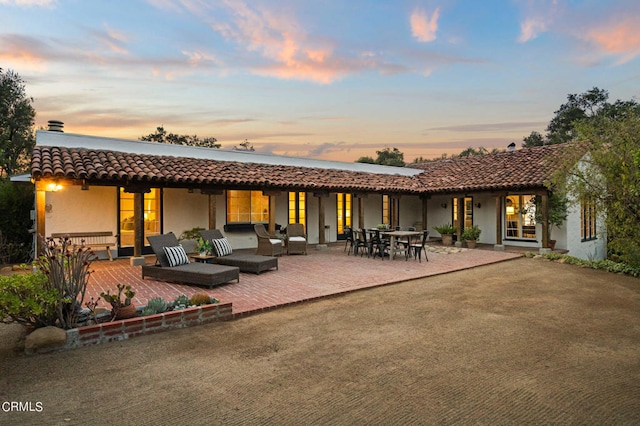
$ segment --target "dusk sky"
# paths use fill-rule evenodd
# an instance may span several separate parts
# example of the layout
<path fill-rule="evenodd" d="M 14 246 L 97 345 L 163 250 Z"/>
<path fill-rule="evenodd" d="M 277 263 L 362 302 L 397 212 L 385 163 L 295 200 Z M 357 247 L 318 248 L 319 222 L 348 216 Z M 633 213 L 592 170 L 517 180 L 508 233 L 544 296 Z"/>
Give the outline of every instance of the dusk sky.
<path fill-rule="evenodd" d="M 38 127 L 53 119 L 65 122 L 65 132 L 132 139 L 154 132 L 161 124 L 169 132 L 216 137 L 226 150 L 248 139 L 258 151 L 286 155 L 352 161 L 386 147 L 398 147 L 409 161 L 418 156 L 431 158 L 473 147 L 504 148 L 513 141 L 519 145 L 532 130 L 542 132 L 568 94 L 584 92 L 596 86 L 609 91 L 610 101 L 640 99 L 640 0 L 563 1 L 423 0 L 404 1 L 356 0 L 219 0 L 0 0 L 0 69 L 16 71 L 26 82 L 27 94 L 34 98 Z"/>

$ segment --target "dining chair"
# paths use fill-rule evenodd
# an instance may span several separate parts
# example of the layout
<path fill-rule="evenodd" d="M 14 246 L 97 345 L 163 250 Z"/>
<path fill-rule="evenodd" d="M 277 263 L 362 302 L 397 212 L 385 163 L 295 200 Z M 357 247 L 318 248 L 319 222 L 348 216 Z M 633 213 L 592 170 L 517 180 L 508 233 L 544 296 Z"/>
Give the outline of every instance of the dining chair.
<path fill-rule="evenodd" d="M 421 254 L 424 250 L 425 260 L 428 261 L 429 260 L 427 254 L 426 248 L 426 244 L 429 238 L 430 230 L 423 230 L 422 236 L 421 240 L 414 242 L 410 246 L 414 253 L 414 259 L 417 258 L 421 264 Z"/>
<path fill-rule="evenodd" d="M 346 253 L 350 254 L 352 249 L 353 249 L 354 243 L 354 231 L 353 229 L 349 227 L 345 227 L 344 230 L 345 238 L 346 236 L 345 242 L 345 246 L 343 251 L 346 251 L 347 247 L 348 245 L 350 250 Z"/>

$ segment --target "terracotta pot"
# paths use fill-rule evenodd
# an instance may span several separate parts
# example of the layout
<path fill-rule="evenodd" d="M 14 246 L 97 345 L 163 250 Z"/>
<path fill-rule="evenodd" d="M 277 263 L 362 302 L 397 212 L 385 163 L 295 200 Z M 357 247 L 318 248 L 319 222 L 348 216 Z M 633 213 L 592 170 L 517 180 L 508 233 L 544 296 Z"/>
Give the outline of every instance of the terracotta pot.
<path fill-rule="evenodd" d="M 448 246 L 452 245 L 453 241 L 453 236 L 449 234 L 443 234 L 442 237 L 442 244 L 446 246 Z"/>
<path fill-rule="evenodd" d="M 115 318 L 117 320 L 123 319 L 132 318 L 136 315 L 136 306 L 132 304 L 129 304 L 131 305 L 121 307 L 118 312 Z"/>
<path fill-rule="evenodd" d="M 476 246 L 476 241 L 474 240 L 466 240 L 467 247 L 470 249 L 474 249 Z"/>
<path fill-rule="evenodd" d="M 549 249 L 553 250 L 555 249 L 556 241 L 557 240 L 548 240 L 548 248 L 551 248 Z"/>

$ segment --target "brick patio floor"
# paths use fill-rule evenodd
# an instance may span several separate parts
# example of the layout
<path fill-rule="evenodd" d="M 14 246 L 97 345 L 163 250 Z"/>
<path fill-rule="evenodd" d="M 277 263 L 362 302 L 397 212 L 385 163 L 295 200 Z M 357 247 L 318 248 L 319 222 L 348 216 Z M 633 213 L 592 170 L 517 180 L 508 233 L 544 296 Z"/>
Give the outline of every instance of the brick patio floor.
<path fill-rule="evenodd" d="M 246 315 L 283 306 L 372 287 L 396 283 L 408 280 L 446 273 L 520 257 L 521 253 L 505 252 L 486 250 L 467 250 L 451 254 L 429 253 L 429 261 L 405 260 L 402 254 L 394 260 L 346 255 L 343 244 L 334 244 L 321 251 L 310 246 L 308 255 L 285 255 L 279 258 L 279 269 L 265 272 L 259 275 L 240 273 L 240 282 L 232 282 L 209 289 L 202 287 L 171 283 L 141 278 L 141 266 L 129 266 L 129 259 L 105 260 L 97 261 L 92 264 L 94 271 L 90 278 L 85 301 L 99 297 L 100 292 L 111 289 L 112 294 L 118 283 L 131 285 L 136 294 L 133 301 L 137 306 L 144 306 L 150 298 L 161 297 L 170 302 L 182 294 L 190 296 L 196 293 L 205 293 L 224 302 L 233 302 L 233 315 Z M 148 264 L 155 263 L 155 256 L 145 258 Z M 102 299 L 99 306 L 109 307 Z"/>

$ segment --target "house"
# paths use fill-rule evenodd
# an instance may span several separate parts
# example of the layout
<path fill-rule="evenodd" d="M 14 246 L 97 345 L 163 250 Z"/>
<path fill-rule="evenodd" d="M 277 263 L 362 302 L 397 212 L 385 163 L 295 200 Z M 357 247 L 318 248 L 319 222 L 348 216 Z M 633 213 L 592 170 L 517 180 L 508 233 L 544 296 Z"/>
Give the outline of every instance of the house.
<path fill-rule="evenodd" d="M 88 136 L 50 131 L 38 131 L 31 166 L 31 177 L 36 186 L 36 232 L 42 235 L 94 231 L 109 231 L 118 237 L 112 255 L 120 257 L 148 254 L 145 236 L 173 231 L 176 235 L 195 227 L 222 229 L 235 248 L 250 248 L 258 246 L 252 224 L 264 223 L 272 233 L 290 223 L 304 223 L 310 243 L 323 244 L 343 239 L 346 227 L 373 227 L 379 224 L 426 229 L 452 222 L 460 234 L 463 228 L 475 224 L 483 230 L 480 243 L 529 247 L 535 250 L 548 246 L 547 220 L 536 221 L 534 196 L 539 196 L 541 209 L 547 209 L 548 192 L 545 183 L 557 166 L 555 161 L 567 146 L 555 145 L 509 151 L 475 157 L 430 162 L 409 167 L 395 167 L 319 160 Z M 551 238 L 558 241 L 556 247 L 579 257 L 602 258 L 606 254 L 604 238 L 596 236 L 596 216 L 588 205 L 574 205 L 564 226 L 551 230 Z"/>

